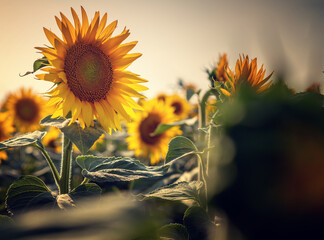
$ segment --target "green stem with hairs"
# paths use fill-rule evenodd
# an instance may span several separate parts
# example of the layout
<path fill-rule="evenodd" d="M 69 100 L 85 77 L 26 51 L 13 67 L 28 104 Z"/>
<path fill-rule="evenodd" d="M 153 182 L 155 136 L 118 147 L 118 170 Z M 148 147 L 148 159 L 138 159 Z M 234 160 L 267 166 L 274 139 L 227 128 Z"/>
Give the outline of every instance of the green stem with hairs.
<path fill-rule="evenodd" d="M 66 194 L 70 192 L 71 188 L 71 179 L 72 173 L 71 175 L 72 167 L 72 143 L 65 135 L 63 136 L 62 151 L 61 167 L 60 184 L 60 194 Z"/>
<path fill-rule="evenodd" d="M 203 200 L 202 207 L 206 209 L 206 211 L 208 211 L 208 207 L 207 202 L 208 197 L 207 178 L 205 164 L 203 160 L 203 154 L 197 154 L 199 161 L 200 164 L 199 165 L 201 169 L 201 178 L 203 182 L 204 186 L 204 196 Z"/>
<path fill-rule="evenodd" d="M 34 142 L 33 146 L 40 150 L 43 155 L 45 158 L 50 168 L 56 184 L 58 188 L 59 190 L 60 188 L 60 176 L 52 160 L 48 154 L 45 150 L 45 149 L 39 146 L 35 143 Z"/>

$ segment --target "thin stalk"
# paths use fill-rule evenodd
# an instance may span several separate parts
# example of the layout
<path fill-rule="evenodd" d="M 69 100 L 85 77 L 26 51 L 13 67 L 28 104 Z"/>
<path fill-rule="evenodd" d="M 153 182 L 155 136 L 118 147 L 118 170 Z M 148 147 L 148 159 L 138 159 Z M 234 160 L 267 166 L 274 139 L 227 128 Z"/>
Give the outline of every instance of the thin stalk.
<path fill-rule="evenodd" d="M 214 140 L 215 141 L 217 134 L 217 129 L 218 128 L 211 125 L 210 125 L 208 130 L 208 134 L 207 149 L 209 149 L 209 151 L 207 151 L 206 160 L 206 172 L 207 178 L 209 175 L 209 168 L 211 156 L 213 155 L 213 146 L 215 146 Z"/>
<path fill-rule="evenodd" d="M 211 95 L 215 92 L 214 91 L 213 89 L 209 89 L 203 96 L 201 100 L 198 105 L 199 109 L 199 115 L 198 128 L 204 128 L 206 125 L 206 103 L 210 95 Z M 204 147 L 205 139 L 205 135 L 201 130 L 198 134 L 198 142 L 200 146 L 198 146 L 198 147 L 200 150 L 203 145 Z M 202 168 L 201 169 L 200 164 L 198 164 L 198 181 L 201 181 L 202 179 L 202 175 L 204 175 Z M 203 158 L 200 159 L 203 161 Z"/>
<path fill-rule="evenodd" d="M 200 102 L 199 103 L 199 128 L 204 128 L 206 125 L 206 103 L 209 97 L 215 93 L 215 90 L 213 89 L 209 89 L 203 96 Z"/>
<path fill-rule="evenodd" d="M 41 151 L 41 152 L 45 158 L 50 168 L 56 184 L 59 190 L 60 186 L 59 184 L 60 182 L 60 176 L 52 160 L 48 154 L 43 148 L 39 146 L 36 143 L 32 145 Z"/>
<path fill-rule="evenodd" d="M 80 185 L 82 185 L 88 183 L 89 183 L 90 179 L 89 179 L 85 177 L 84 178 Z"/>
<path fill-rule="evenodd" d="M 65 136 L 63 137 L 62 150 L 61 168 L 60 183 L 60 194 L 66 194 L 70 192 L 71 186 L 70 188 L 71 180 L 72 158 L 72 142 Z"/>
<path fill-rule="evenodd" d="M 209 124 L 208 135 L 207 145 L 207 149 L 209 149 L 206 156 L 206 172 L 207 178 L 209 175 L 209 170 L 210 160 L 213 153 L 211 150 L 215 144 L 214 143 L 215 140 L 217 136 L 218 128 L 214 125 L 213 124 L 213 120 L 216 116 L 217 115 L 217 111 L 216 110 L 212 117 Z M 218 102 L 219 98 L 219 95 L 215 95 Z"/>
<path fill-rule="evenodd" d="M 206 210 L 207 211 L 208 211 L 208 207 L 207 203 L 208 195 L 207 178 L 206 171 L 204 162 L 201 154 L 197 154 L 197 155 L 199 159 L 200 165 L 202 172 L 201 170 L 202 175 L 201 176 L 204 186 L 204 192 L 205 192 L 203 205 Z"/>

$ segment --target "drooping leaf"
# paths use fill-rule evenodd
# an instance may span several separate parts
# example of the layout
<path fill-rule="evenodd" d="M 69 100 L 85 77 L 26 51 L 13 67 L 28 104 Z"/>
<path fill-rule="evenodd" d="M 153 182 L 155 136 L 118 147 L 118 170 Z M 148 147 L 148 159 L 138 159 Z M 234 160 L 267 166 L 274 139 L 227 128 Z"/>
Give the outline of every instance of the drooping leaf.
<path fill-rule="evenodd" d="M 15 213 L 20 212 L 24 210 L 33 208 L 37 207 L 41 207 L 45 205 L 48 205 L 52 207 L 55 205 L 55 198 L 42 180 L 34 176 L 24 176 L 13 183 L 9 188 L 7 193 L 6 202 L 6 206 L 9 211 L 15 214 Z"/>
<path fill-rule="evenodd" d="M 177 240 L 187 240 L 189 237 L 188 233 L 184 225 L 176 223 L 171 223 L 164 226 L 159 229 L 159 233 L 160 237 L 163 237 L 168 239 Z"/>
<path fill-rule="evenodd" d="M 62 117 L 52 118 L 50 117 L 53 115 L 49 115 L 47 116 L 41 120 L 40 124 L 44 126 L 46 126 L 55 127 L 60 129 L 65 127 L 69 125 L 70 119 L 66 119 Z"/>
<path fill-rule="evenodd" d="M 47 133 L 45 132 L 39 131 L 35 131 L 35 132 L 23 134 L 13 138 L 7 140 L 0 143 L 0 150 L 4 150 L 10 148 L 17 147 L 21 147 L 30 145 L 36 143 L 41 147 L 43 146 L 41 142 L 41 140 L 44 136 Z"/>
<path fill-rule="evenodd" d="M 83 170 L 82 171 L 83 176 L 86 177 L 95 182 L 101 182 L 130 181 L 138 179 L 156 179 L 162 177 L 169 167 L 168 165 L 162 166 L 147 166 L 143 164 L 137 160 L 131 158 L 125 157 L 98 157 L 90 155 L 86 155 L 77 157 L 76 161 Z"/>
<path fill-rule="evenodd" d="M 193 200 L 199 203 L 199 196 L 198 192 L 201 187 L 202 187 L 203 183 L 199 181 L 193 181 L 189 182 L 181 182 L 173 184 L 171 184 L 155 190 L 149 193 L 145 194 L 140 194 L 138 198 L 142 198 L 142 200 L 156 198 L 160 198 L 160 199 L 176 201 L 183 200 Z"/>
<path fill-rule="evenodd" d="M 161 134 L 171 128 L 175 126 L 189 125 L 190 126 L 196 123 L 197 119 L 197 117 L 192 118 L 188 119 L 187 119 L 171 123 L 167 124 L 159 124 L 155 130 L 151 135 L 154 136 Z"/>
<path fill-rule="evenodd" d="M 33 71 L 28 71 L 24 74 L 19 76 L 21 76 L 21 77 L 31 74 L 35 73 L 35 72 L 45 66 L 48 66 L 49 64 L 49 63 L 46 57 L 42 57 L 42 58 L 36 60 L 33 65 Z"/>
<path fill-rule="evenodd" d="M 185 137 L 181 136 L 178 136 L 174 138 L 169 142 L 169 147 L 165 160 L 166 164 L 167 163 L 171 161 L 182 157 L 187 156 L 191 154 L 196 154 L 198 150 L 197 149 L 194 143 L 189 139 Z"/>
<path fill-rule="evenodd" d="M 51 115 L 50 115 L 41 120 L 41 124 L 45 126 L 50 126 L 58 128 L 64 133 L 66 137 L 70 139 L 71 142 L 75 144 L 81 153 L 85 154 L 93 145 L 104 132 L 104 130 L 98 122 L 94 120 L 94 126 L 83 129 L 78 122 L 75 122 L 70 125 L 68 125 L 71 119 L 69 118 L 66 119 L 61 117 L 57 118 L 51 118 Z"/>

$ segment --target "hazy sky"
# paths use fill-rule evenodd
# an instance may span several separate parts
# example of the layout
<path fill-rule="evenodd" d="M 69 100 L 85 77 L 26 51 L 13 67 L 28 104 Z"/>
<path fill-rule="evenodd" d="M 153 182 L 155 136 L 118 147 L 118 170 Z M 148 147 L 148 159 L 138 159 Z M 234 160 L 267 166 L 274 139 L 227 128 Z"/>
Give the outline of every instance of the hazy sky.
<path fill-rule="evenodd" d="M 232 69 L 240 53 L 248 54 L 252 58 L 257 57 L 259 65 L 263 63 L 269 74 L 273 70 L 277 73 L 284 71 L 291 87 L 301 90 L 309 83 L 313 81 L 324 83 L 324 46 L 324 6 L 321 0 L 301 1 L 252 1 L 173 0 L 156 1 L 152 0 L 94 0 L 90 1 L 58 0 L 53 1 L 41 0 L 20 1 L 10 0 L 0 0 L 0 29 L 1 35 L 0 54 L 1 58 L 0 67 L 1 75 L 0 100 L 4 98 L 8 91 L 14 91 L 22 86 L 30 86 L 37 92 L 44 92 L 51 87 L 51 83 L 35 80 L 33 75 L 22 78 L 18 75 L 32 69 L 33 61 L 42 56 L 33 47 L 49 44 L 43 31 L 43 27 L 49 28 L 59 36 L 59 31 L 54 18 L 61 11 L 71 20 L 70 6 L 80 13 L 80 5 L 84 6 L 91 20 L 95 11 L 99 10 L 101 14 L 108 13 L 108 22 L 118 19 L 117 34 L 126 26 L 130 29 L 131 35 L 125 42 L 139 40 L 138 44 L 133 51 L 143 53 L 143 56 L 133 63 L 129 69 L 150 81 L 146 84 L 150 89 L 145 94 L 150 97 L 162 91 L 172 92 L 178 79 L 181 78 L 187 82 L 192 82 L 202 88 L 208 88 L 208 83 L 204 69 L 216 63 L 221 53 L 227 53 Z"/>

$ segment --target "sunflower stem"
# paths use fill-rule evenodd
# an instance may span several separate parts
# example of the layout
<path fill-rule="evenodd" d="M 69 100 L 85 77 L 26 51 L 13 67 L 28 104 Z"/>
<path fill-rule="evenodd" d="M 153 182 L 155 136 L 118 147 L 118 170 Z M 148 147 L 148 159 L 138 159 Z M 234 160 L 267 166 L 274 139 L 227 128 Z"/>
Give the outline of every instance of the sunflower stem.
<path fill-rule="evenodd" d="M 207 203 L 208 195 L 207 178 L 205 166 L 203 159 L 203 158 L 202 154 L 197 154 L 199 159 L 200 166 L 202 171 L 201 170 L 202 175 L 201 176 L 204 186 L 204 195 L 202 205 L 203 209 L 204 207 L 206 211 L 208 211 L 208 207 Z"/>
<path fill-rule="evenodd" d="M 40 150 L 43 155 L 45 158 L 50 168 L 56 184 L 59 190 L 60 188 L 60 176 L 52 160 L 48 154 L 45 150 L 45 149 L 39 146 L 35 143 L 34 145 L 33 143 L 33 146 Z"/>
<path fill-rule="evenodd" d="M 214 90 L 213 89 L 209 89 L 203 96 L 198 105 L 199 111 L 199 115 L 198 128 L 200 129 L 205 128 L 206 124 L 206 103 L 210 95 L 212 95 Z M 201 150 L 201 146 L 204 146 L 205 140 L 205 135 L 201 130 L 198 134 L 198 142 L 200 146 L 197 147 Z M 198 181 L 201 181 L 204 174 L 202 169 L 201 164 L 198 164 Z M 201 161 L 203 161 L 203 157 L 201 155 Z"/>
<path fill-rule="evenodd" d="M 209 89 L 203 96 L 200 102 L 199 103 L 199 128 L 204 128 L 206 125 L 206 103 L 209 97 L 213 94 L 214 94 L 215 90 L 213 89 Z"/>
<path fill-rule="evenodd" d="M 62 148 L 61 170 L 60 181 L 60 194 L 66 194 L 70 192 L 71 177 L 72 163 L 72 142 L 64 135 L 63 139 Z"/>

